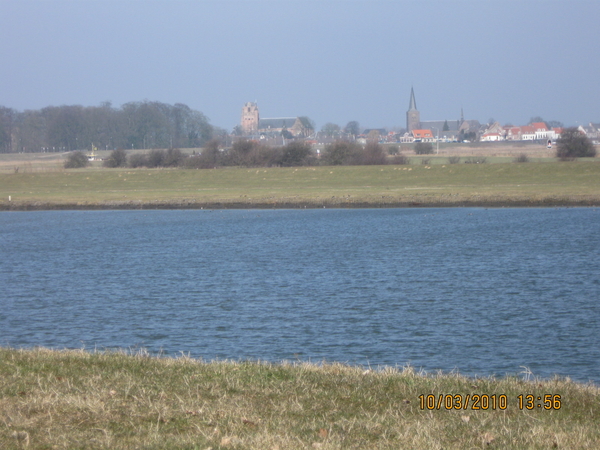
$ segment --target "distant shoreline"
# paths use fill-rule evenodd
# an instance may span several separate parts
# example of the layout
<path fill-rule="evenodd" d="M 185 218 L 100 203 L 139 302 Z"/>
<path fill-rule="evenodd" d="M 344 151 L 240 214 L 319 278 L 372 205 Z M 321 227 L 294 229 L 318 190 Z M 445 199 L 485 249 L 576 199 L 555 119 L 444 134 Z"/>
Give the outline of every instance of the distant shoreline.
<path fill-rule="evenodd" d="M 600 207 L 600 198 L 582 200 L 551 198 L 539 200 L 507 199 L 481 200 L 465 200 L 449 201 L 445 199 L 416 202 L 412 201 L 378 202 L 359 201 L 355 202 L 196 202 L 188 201 L 136 202 L 79 203 L 29 202 L 0 202 L 0 211 L 42 211 L 65 210 L 209 210 L 276 209 L 362 209 L 419 208 L 475 208 L 479 207 L 492 208 L 563 207 Z"/>

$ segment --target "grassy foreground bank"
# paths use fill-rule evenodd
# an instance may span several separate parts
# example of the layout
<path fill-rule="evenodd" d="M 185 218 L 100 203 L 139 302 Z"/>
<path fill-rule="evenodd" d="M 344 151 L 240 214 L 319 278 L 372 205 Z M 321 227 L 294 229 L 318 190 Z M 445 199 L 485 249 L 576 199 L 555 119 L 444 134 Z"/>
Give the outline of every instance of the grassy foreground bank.
<path fill-rule="evenodd" d="M 429 165 L 345 166 L 330 166 L 287 168 L 225 168 L 206 170 L 160 169 L 103 169 L 99 168 L 37 172 L 0 173 L 0 210 L 55 209 L 220 208 L 388 207 L 405 206 L 581 206 L 600 205 L 600 162 L 592 161 L 556 162 L 456 164 L 433 163 Z"/>
<path fill-rule="evenodd" d="M 0 448 L 27 448 L 262 449 L 443 449 L 489 448 L 516 449 L 598 449 L 600 441 L 600 388 L 563 379 L 526 381 L 517 377 L 476 379 L 453 375 L 422 376 L 411 369 L 368 370 L 336 364 L 267 364 L 251 362 L 203 362 L 188 358 L 161 358 L 112 352 L 56 351 L 46 349 L 20 350 L 0 348 Z M 472 400 L 466 409 L 438 409 L 437 400 L 440 394 L 460 395 L 464 402 L 469 394 L 506 395 L 506 408 L 473 409 Z M 519 407 L 518 395 L 529 395 L 542 398 L 532 410 Z M 434 409 L 421 409 L 420 394 L 436 396 Z M 553 396 L 552 410 L 537 407 L 549 393 Z"/>

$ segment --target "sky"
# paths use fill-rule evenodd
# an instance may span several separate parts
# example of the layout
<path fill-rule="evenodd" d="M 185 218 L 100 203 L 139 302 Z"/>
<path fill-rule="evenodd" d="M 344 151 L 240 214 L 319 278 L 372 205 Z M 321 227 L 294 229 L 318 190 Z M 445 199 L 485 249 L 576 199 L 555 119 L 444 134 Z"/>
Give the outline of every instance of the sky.
<path fill-rule="evenodd" d="M 171 104 L 182 103 L 205 114 L 213 125 L 229 130 L 239 124 L 243 103 L 257 101 L 261 118 L 309 116 L 319 129 L 328 121 L 342 126 L 355 119 L 363 128 L 404 127 L 412 86 L 422 120 L 459 120 L 462 107 L 465 119 L 496 120 L 502 124 L 525 125 L 534 116 L 560 121 L 568 126 L 600 121 L 600 0 L 147 0 L 0 0 L 0 105 L 21 111 L 59 105 L 96 106 L 108 101 L 116 108 L 128 102 L 149 100 Z"/>

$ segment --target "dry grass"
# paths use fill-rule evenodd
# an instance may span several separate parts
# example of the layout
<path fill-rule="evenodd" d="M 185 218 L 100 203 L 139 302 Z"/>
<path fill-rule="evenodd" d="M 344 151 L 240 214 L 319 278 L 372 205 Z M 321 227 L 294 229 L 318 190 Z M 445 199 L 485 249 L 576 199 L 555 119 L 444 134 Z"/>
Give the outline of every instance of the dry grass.
<path fill-rule="evenodd" d="M 487 448 L 510 449 L 598 449 L 600 444 L 600 391 L 596 386 L 573 383 L 567 379 L 539 380 L 514 377 L 472 379 L 453 374 L 425 376 L 409 368 L 372 370 L 336 364 L 229 362 L 204 362 L 187 358 L 155 358 L 142 353 L 134 354 L 101 352 L 0 349 L 0 448 L 221 449 L 468 449 Z M 420 394 L 476 394 L 506 394 L 508 401 L 506 410 L 421 410 Z M 557 410 L 520 410 L 517 398 L 518 394 L 561 395 L 561 407 Z"/>

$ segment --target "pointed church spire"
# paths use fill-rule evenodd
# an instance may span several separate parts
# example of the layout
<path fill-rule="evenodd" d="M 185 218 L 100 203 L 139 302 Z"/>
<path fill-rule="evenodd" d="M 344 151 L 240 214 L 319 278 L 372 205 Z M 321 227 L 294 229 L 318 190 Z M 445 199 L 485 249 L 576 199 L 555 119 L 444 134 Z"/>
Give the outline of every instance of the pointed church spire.
<path fill-rule="evenodd" d="M 413 86 L 411 88 L 411 95 L 410 100 L 409 109 L 406 114 L 407 120 L 407 125 L 406 127 L 408 132 L 411 132 L 412 130 L 419 129 L 420 125 L 420 114 L 417 109 Z"/>
<path fill-rule="evenodd" d="M 414 91 L 413 87 L 411 87 L 411 94 L 409 107 L 409 111 L 413 111 L 417 110 L 416 102 L 415 98 Z"/>

